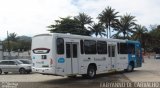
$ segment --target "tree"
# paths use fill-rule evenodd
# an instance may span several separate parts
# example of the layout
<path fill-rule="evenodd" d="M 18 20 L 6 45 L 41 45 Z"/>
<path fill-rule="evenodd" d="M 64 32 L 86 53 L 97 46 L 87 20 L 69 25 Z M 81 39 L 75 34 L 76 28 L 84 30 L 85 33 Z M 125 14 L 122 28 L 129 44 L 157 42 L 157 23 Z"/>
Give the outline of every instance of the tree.
<path fill-rule="evenodd" d="M 15 52 L 19 51 L 17 50 L 24 51 L 22 50 L 27 51 L 31 49 L 31 37 L 25 36 L 17 36 L 16 38 L 17 40 L 16 41 L 12 40 L 7 41 L 9 40 L 4 40 L 3 42 L 3 46 L 4 50 L 13 51 L 17 51 Z M 8 43 L 9 41 L 9 45 L 8 47 Z"/>
<path fill-rule="evenodd" d="M 82 30 L 84 30 L 80 32 L 84 32 L 87 33 L 84 35 L 89 35 L 89 32 L 85 26 L 85 25 L 89 25 L 93 22 L 91 17 L 84 13 L 79 13 L 79 15 L 74 17 L 74 20 L 79 22 L 80 24 L 81 31 Z M 82 34 L 83 34 L 84 33 L 82 33 Z"/>
<path fill-rule="evenodd" d="M 11 33 L 8 35 L 8 39 L 11 41 L 17 41 L 18 37 L 17 39 L 17 35 L 14 31 L 14 33 Z"/>
<path fill-rule="evenodd" d="M 135 17 L 136 16 L 132 16 L 128 14 L 121 16 L 119 21 L 115 24 L 113 24 L 114 30 L 118 31 L 117 32 L 117 36 L 118 35 L 122 33 L 123 35 L 124 40 L 126 37 L 127 34 L 127 38 L 130 34 L 131 33 L 135 32 L 132 30 L 134 30 L 136 25 L 135 20 L 136 22 Z"/>
<path fill-rule="evenodd" d="M 18 45 L 19 43 L 18 49 L 20 49 L 20 51 L 29 51 L 31 48 L 31 37 L 25 36 L 18 36 Z"/>
<path fill-rule="evenodd" d="M 142 38 L 144 34 L 144 33 L 148 32 L 147 28 L 144 26 L 140 25 L 136 25 L 135 29 L 137 30 L 133 33 L 133 39 L 139 40 L 142 44 Z"/>
<path fill-rule="evenodd" d="M 160 40 L 160 30 L 159 25 L 155 25 L 151 27 L 151 31 L 149 32 L 150 38 L 149 36 L 150 41 L 148 43 L 150 44 L 149 48 L 150 47 L 155 50 L 156 48 L 157 50 L 160 46 L 159 44 Z"/>
<path fill-rule="evenodd" d="M 7 32 L 7 37 L 4 41 L 3 45 L 5 50 L 6 50 L 10 53 L 8 54 L 11 55 L 10 52 L 13 48 L 14 44 L 15 45 L 17 44 L 13 42 L 16 42 L 18 38 L 17 39 L 17 34 L 15 32 L 13 33 L 8 34 L 8 30 Z M 15 47 L 14 46 L 14 48 L 15 48 Z"/>
<path fill-rule="evenodd" d="M 98 24 L 94 23 L 92 27 L 89 27 L 91 32 L 91 34 L 95 34 L 96 36 L 96 38 L 99 34 L 102 38 L 103 34 L 105 37 L 106 33 L 105 35 L 105 30 L 103 29 L 105 29 L 103 25 L 100 23 L 96 23 Z"/>
<path fill-rule="evenodd" d="M 117 17 L 120 17 L 116 15 L 120 12 L 115 12 L 115 9 L 112 9 L 112 8 L 108 6 L 109 7 L 105 8 L 106 9 L 102 11 L 100 15 L 99 13 L 98 20 L 99 18 L 100 22 L 104 24 L 107 30 L 106 29 L 107 33 L 107 39 L 108 37 L 108 30 L 109 32 L 109 37 L 111 37 L 111 29 L 110 29 L 112 24 L 113 24 L 117 21 Z"/>
<path fill-rule="evenodd" d="M 149 34 L 151 33 L 146 32 L 143 34 L 142 41 L 143 39 L 142 44 L 143 49 L 144 47 L 144 53 L 147 51 L 145 50 L 150 51 L 153 49 L 154 41 L 152 38 L 153 37 Z"/>
<path fill-rule="evenodd" d="M 79 15 L 74 17 L 75 20 L 79 22 L 83 30 L 87 29 L 85 27 L 86 24 L 91 24 L 93 22 L 91 17 L 84 13 L 79 13 Z"/>
<path fill-rule="evenodd" d="M 52 25 L 51 25 L 47 27 L 51 29 L 49 30 L 52 34 L 54 32 L 57 33 L 68 33 L 82 35 L 89 35 L 89 33 L 86 33 L 86 30 L 82 30 L 81 25 L 80 27 L 80 22 L 76 20 L 72 19 L 70 18 L 72 17 L 68 17 L 64 18 L 60 18 L 60 20 L 55 20 L 56 23 Z"/>
<path fill-rule="evenodd" d="M 146 50 L 147 45 L 149 38 L 149 36 L 147 32 L 148 32 L 147 28 L 144 26 L 140 25 L 136 25 L 135 30 L 132 36 L 132 39 L 137 40 L 139 40 L 141 44 L 144 49 L 145 52 Z"/>

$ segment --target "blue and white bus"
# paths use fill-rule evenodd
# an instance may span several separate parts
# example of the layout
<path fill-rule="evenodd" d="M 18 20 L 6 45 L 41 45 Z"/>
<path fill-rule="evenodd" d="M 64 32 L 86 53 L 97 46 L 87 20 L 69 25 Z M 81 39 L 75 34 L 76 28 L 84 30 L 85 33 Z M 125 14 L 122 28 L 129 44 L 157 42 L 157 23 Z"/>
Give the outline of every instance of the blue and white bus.
<path fill-rule="evenodd" d="M 67 34 L 54 33 L 52 34 L 43 34 L 35 35 L 32 39 L 32 51 L 31 55 L 33 63 L 32 71 L 43 74 L 48 74 L 64 76 L 72 76 L 81 75 L 85 77 L 91 78 L 95 78 L 96 74 L 112 72 L 113 71 L 119 71 L 123 70 L 130 71 L 130 72 L 134 70 L 134 68 L 141 67 L 142 65 L 142 55 L 141 44 L 137 41 L 124 40 L 116 39 L 96 38 L 88 36 L 86 36 Z"/>

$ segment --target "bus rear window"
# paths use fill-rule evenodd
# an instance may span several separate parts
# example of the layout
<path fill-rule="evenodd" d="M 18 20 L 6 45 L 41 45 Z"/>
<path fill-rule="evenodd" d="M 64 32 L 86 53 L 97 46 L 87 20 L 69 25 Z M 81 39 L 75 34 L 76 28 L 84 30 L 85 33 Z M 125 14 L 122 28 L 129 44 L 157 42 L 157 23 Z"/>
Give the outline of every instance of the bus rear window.
<path fill-rule="evenodd" d="M 33 53 L 38 54 L 46 54 L 50 52 L 50 49 L 44 48 L 35 48 L 37 49 L 33 49 Z"/>

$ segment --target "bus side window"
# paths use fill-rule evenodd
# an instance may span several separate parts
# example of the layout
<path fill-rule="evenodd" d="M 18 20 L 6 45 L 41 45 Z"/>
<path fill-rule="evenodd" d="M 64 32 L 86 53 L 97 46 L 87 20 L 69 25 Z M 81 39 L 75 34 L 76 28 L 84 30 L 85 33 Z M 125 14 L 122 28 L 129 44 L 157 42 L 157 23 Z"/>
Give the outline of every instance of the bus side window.
<path fill-rule="evenodd" d="M 135 54 L 135 44 L 128 44 L 128 53 L 131 54 Z"/>
<path fill-rule="evenodd" d="M 77 44 L 73 44 L 73 58 L 77 58 Z"/>
<path fill-rule="evenodd" d="M 57 46 L 57 54 L 64 54 L 64 39 L 62 38 L 57 38 L 56 42 Z"/>
<path fill-rule="evenodd" d="M 81 54 L 84 54 L 84 51 L 83 40 L 80 40 L 80 42 Z"/>
<path fill-rule="evenodd" d="M 98 54 L 107 54 L 107 43 L 104 41 L 97 41 L 97 50 Z"/>
<path fill-rule="evenodd" d="M 112 46 L 112 57 L 115 57 L 115 46 Z"/>
<path fill-rule="evenodd" d="M 70 44 L 66 44 L 66 56 L 67 58 L 71 58 L 71 55 Z"/>
<path fill-rule="evenodd" d="M 128 46 L 127 48 L 127 43 L 119 43 L 118 50 L 119 48 L 118 52 L 119 50 L 119 54 L 128 54 L 128 49 L 127 51 Z"/>
<path fill-rule="evenodd" d="M 117 43 L 117 46 L 118 54 L 120 54 L 120 43 Z"/>
<path fill-rule="evenodd" d="M 85 54 L 96 54 L 97 53 L 96 46 L 96 41 L 94 40 L 84 40 L 84 50 Z"/>

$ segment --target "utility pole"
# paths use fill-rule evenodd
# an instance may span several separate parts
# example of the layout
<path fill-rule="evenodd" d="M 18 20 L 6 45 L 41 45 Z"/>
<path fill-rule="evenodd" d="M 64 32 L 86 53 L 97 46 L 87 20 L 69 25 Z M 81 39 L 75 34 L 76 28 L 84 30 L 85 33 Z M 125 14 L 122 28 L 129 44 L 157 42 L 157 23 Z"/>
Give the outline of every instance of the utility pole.
<path fill-rule="evenodd" d="M 10 51 L 10 46 L 9 39 L 8 32 L 7 30 L 7 35 L 8 47 L 8 52 L 9 56 L 11 56 Z"/>

